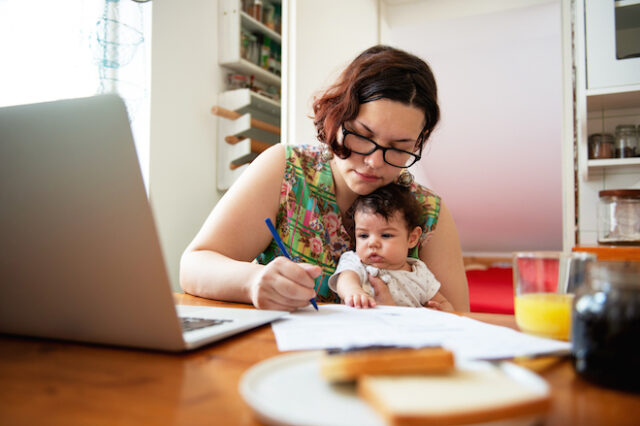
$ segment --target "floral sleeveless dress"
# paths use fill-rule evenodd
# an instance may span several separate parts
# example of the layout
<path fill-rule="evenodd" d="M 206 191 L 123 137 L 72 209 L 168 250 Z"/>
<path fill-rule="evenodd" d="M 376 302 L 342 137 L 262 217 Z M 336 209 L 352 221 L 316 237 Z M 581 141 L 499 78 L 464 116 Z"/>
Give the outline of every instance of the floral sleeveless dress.
<path fill-rule="evenodd" d="M 284 243 L 288 248 L 294 261 L 320 265 L 323 274 L 316 280 L 317 301 L 340 303 L 338 295 L 329 289 L 328 280 L 335 270 L 342 253 L 355 249 L 353 228 L 344 226 L 336 200 L 334 183 L 330 165 L 321 159 L 321 146 L 313 145 L 287 145 L 286 150 L 286 163 L 280 198 L 280 206 L 276 218 L 275 226 Z M 411 188 L 423 210 L 423 232 L 421 242 L 428 238 L 436 226 L 440 209 L 440 198 L 426 188 L 414 183 Z M 276 257 L 282 255 L 276 243 L 272 241 L 265 251 L 257 257 L 257 263 L 266 264 Z M 410 255 L 417 258 L 418 246 Z"/>

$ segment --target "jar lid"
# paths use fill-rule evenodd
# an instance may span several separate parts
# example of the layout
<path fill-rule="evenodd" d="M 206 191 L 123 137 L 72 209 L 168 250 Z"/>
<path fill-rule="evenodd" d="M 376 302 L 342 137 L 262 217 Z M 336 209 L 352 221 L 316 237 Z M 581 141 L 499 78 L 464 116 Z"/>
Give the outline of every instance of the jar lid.
<path fill-rule="evenodd" d="M 635 198 L 640 198 L 640 189 L 615 189 L 613 190 L 603 190 L 599 191 L 599 198 L 606 197 L 612 197 Z"/>
<path fill-rule="evenodd" d="M 634 134 L 636 133 L 636 129 L 634 125 L 632 124 L 622 124 L 616 126 L 615 131 L 617 133 L 630 133 Z"/>

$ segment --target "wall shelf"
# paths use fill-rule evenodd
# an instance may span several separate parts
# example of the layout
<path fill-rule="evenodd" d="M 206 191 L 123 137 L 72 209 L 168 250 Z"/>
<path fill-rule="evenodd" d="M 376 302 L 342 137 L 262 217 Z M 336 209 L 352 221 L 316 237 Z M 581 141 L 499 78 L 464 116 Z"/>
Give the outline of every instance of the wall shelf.
<path fill-rule="evenodd" d="M 227 91 L 219 94 L 219 104 L 224 107 L 238 112 L 243 113 L 253 110 L 261 111 L 267 114 L 278 116 L 278 122 L 281 108 L 280 102 L 270 99 L 247 88 Z"/>
<path fill-rule="evenodd" d="M 240 14 L 241 22 L 241 26 L 255 33 L 260 33 L 267 36 L 272 40 L 280 44 L 282 43 L 282 39 L 281 35 L 267 27 L 263 24 L 255 19 L 245 12 L 241 10 Z"/>
<path fill-rule="evenodd" d="M 635 85 L 631 86 L 622 86 L 609 88 L 589 89 L 586 91 L 587 99 L 587 111 L 591 112 L 609 109 L 613 109 L 640 108 L 640 85 Z"/>
<path fill-rule="evenodd" d="M 615 1 L 615 7 L 617 8 L 621 8 L 631 6 L 640 5 L 640 0 L 619 0 Z"/>
<path fill-rule="evenodd" d="M 592 159 L 588 160 L 588 165 L 589 169 L 612 168 L 624 167 L 631 166 L 640 166 L 640 157 L 635 157 L 631 158 L 627 158 L 605 159 Z"/>
<path fill-rule="evenodd" d="M 223 92 L 218 95 L 218 105 L 212 108 L 212 113 L 219 116 L 218 125 L 217 184 L 218 190 L 227 190 L 247 166 L 260 152 L 269 146 L 280 142 L 280 103 L 247 89 L 238 89 Z"/>
<path fill-rule="evenodd" d="M 243 58 L 237 58 L 237 60 L 224 62 L 220 62 L 220 65 L 224 66 L 242 74 L 249 75 L 254 75 L 256 79 L 265 83 L 279 87 L 281 86 L 281 77 L 280 77 L 265 69 Z"/>

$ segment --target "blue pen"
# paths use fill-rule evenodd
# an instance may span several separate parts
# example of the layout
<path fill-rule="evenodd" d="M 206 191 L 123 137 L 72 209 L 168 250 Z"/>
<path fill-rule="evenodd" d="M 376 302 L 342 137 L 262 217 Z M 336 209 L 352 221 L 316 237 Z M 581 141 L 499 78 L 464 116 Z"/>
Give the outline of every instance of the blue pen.
<path fill-rule="evenodd" d="M 289 254 L 283 242 L 279 236 L 270 218 L 265 218 L 265 222 L 274 239 L 284 256 L 291 260 L 293 260 Z M 317 311 L 318 307 L 315 298 L 311 298 L 310 302 Z"/>

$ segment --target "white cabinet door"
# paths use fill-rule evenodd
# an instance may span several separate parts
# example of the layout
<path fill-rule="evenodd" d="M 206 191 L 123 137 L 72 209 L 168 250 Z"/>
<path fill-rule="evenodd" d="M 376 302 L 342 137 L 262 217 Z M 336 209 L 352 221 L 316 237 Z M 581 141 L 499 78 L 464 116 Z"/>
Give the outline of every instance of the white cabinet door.
<path fill-rule="evenodd" d="M 630 51 L 640 51 L 640 1 L 585 0 L 587 75 L 587 86 L 589 90 L 598 89 L 612 89 L 617 87 L 626 86 L 640 85 L 640 57 L 629 57 L 625 59 L 618 59 L 617 54 L 628 54 L 629 49 L 621 49 L 619 43 L 626 37 L 634 47 Z M 616 9 L 618 22 L 616 28 Z"/>

